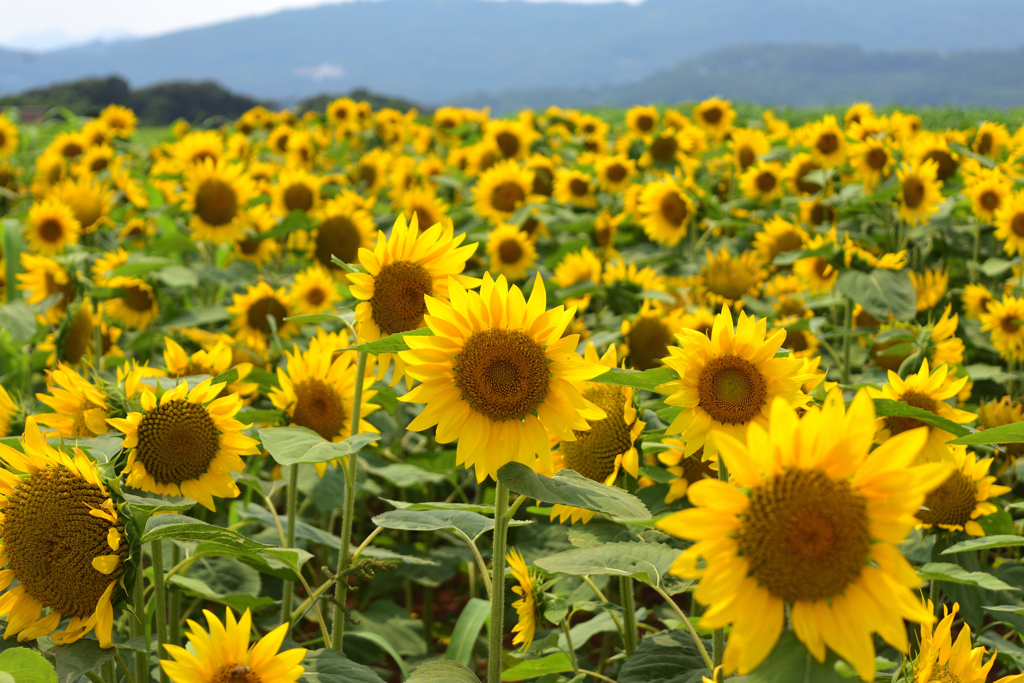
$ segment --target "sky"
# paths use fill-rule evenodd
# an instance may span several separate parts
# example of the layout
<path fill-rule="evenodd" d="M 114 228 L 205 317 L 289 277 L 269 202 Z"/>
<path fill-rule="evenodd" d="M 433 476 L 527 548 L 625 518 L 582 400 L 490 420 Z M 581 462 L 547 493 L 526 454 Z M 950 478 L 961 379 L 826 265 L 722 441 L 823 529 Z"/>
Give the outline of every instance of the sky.
<path fill-rule="evenodd" d="M 4 21 L 0 23 L 0 46 L 28 50 L 45 50 L 102 39 L 149 36 L 218 23 L 249 16 L 263 15 L 282 10 L 332 4 L 321 0 L 175 0 L 171 3 L 158 0 L 32 0 L 27 2 L 13 2 L 4 9 Z M 624 1 L 634 4 L 643 0 L 526 0 L 535 2 L 554 1 L 584 3 Z"/>

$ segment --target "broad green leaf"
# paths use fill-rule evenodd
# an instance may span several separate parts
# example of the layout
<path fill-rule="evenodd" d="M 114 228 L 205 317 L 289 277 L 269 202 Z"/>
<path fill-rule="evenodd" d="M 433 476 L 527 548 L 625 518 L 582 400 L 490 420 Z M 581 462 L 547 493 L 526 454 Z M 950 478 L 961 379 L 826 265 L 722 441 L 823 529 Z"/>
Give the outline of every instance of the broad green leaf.
<path fill-rule="evenodd" d="M 231 319 L 232 315 L 228 312 L 227 308 L 221 305 L 211 305 L 190 309 L 169 323 L 169 327 L 195 327 L 223 322 Z"/>
<path fill-rule="evenodd" d="M 947 443 L 958 445 L 970 445 L 1016 443 L 1024 443 L 1024 421 L 985 429 L 977 432 L 964 435 Z"/>
<path fill-rule="evenodd" d="M 553 477 L 547 477 L 536 472 L 521 463 L 509 462 L 498 471 L 498 479 L 512 491 L 542 502 L 574 506 L 605 513 L 614 516 L 630 518 L 650 518 L 651 514 L 638 498 L 617 487 L 610 487 L 591 480 L 569 469 L 562 470 Z"/>
<path fill-rule="evenodd" d="M 109 272 L 108 278 L 118 277 L 122 276 L 127 277 L 138 277 L 161 269 L 174 264 L 173 260 L 163 257 L 138 254 L 132 254 L 125 263 Z"/>
<path fill-rule="evenodd" d="M 262 583 L 259 572 L 249 565 L 245 564 L 234 558 L 211 558 L 193 565 L 188 576 L 177 574 L 170 576 L 168 582 L 181 588 L 190 595 L 201 597 L 230 606 L 238 612 L 274 604 L 274 600 L 268 597 L 258 597 L 261 591 Z"/>
<path fill-rule="evenodd" d="M 836 284 L 839 291 L 855 302 L 861 304 L 866 311 L 879 320 L 886 320 L 891 312 L 897 320 L 908 320 L 916 317 L 916 293 L 907 270 L 897 271 L 882 269 L 875 269 L 871 273 L 855 270 L 844 270 L 839 274 Z"/>
<path fill-rule="evenodd" d="M 10 675 L 16 683 L 58 683 L 58 677 L 54 668 L 44 657 L 40 652 L 26 647 L 14 647 L 0 652 L 0 670 Z"/>
<path fill-rule="evenodd" d="M 589 381 L 624 386 L 650 391 L 655 391 L 656 387 L 668 382 L 679 379 L 678 374 L 671 369 L 662 367 L 641 371 L 614 368 Z"/>
<path fill-rule="evenodd" d="M 317 324 L 325 322 L 347 322 L 354 325 L 354 311 L 350 309 L 340 309 L 341 314 L 325 313 L 294 316 L 285 319 L 298 324 Z"/>
<path fill-rule="evenodd" d="M 602 633 L 610 633 L 617 632 L 618 628 L 609 611 L 603 611 L 590 619 L 575 625 L 569 630 L 574 650 L 578 650 L 585 646 L 593 636 Z M 643 606 L 634 611 L 637 623 L 643 622 L 647 617 L 647 610 Z M 564 650 L 569 647 L 564 633 L 558 633 L 557 646 Z"/>
<path fill-rule="evenodd" d="M 199 284 L 199 279 L 196 273 L 192 270 L 184 266 L 175 264 L 162 268 L 154 273 L 153 277 L 169 287 L 190 288 L 196 288 Z"/>
<path fill-rule="evenodd" d="M 405 350 L 409 348 L 404 339 L 405 336 L 432 336 L 433 332 L 427 327 L 407 332 L 393 334 L 375 341 L 349 347 L 343 350 L 363 351 L 370 354 L 395 353 Z"/>
<path fill-rule="evenodd" d="M 373 523 L 380 527 L 399 530 L 424 531 L 457 529 L 472 539 L 494 528 L 494 520 L 474 512 L 460 511 L 430 510 L 394 510 L 383 513 L 372 518 Z"/>
<path fill-rule="evenodd" d="M 415 503 L 382 498 L 380 499 L 398 509 L 419 510 L 453 510 L 474 512 L 490 514 L 494 514 L 494 509 L 493 505 L 476 504 L 466 503 L 435 503 L 429 502 Z"/>
<path fill-rule="evenodd" d="M 600 546 L 585 548 L 576 548 L 535 560 L 534 564 L 547 572 L 578 576 L 595 575 L 628 576 L 653 585 L 658 585 L 667 574 L 670 566 L 682 551 L 660 543 L 628 542 L 612 542 Z"/>
<path fill-rule="evenodd" d="M 422 468 L 408 463 L 383 461 L 384 460 L 372 458 L 366 458 L 364 465 L 366 471 L 373 475 L 381 477 L 390 483 L 402 489 L 421 486 L 425 483 L 441 484 L 447 480 L 447 476 L 426 470 Z"/>
<path fill-rule="evenodd" d="M 363 446 L 380 439 L 380 435 L 373 433 L 358 434 L 336 443 L 328 441 L 309 428 L 298 426 L 260 428 L 258 432 L 263 446 L 277 463 L 284 466 L 300 463 L 324 463 L 358 452 Z"/>
<path fill-rule="evenodd" d="M 450 641 L 445 653 L 445 659 L 456 661 L 465 666 L 469 665 L 481 629 L 489 617 L 489 601 L 478 598 L 471 598 L 463 608 L 454 627 Z"/>
<path fill-rule="evenodd" d="M 664 631 L 644 637 L 635 651 L 630 654 L 623 663 L 617 678 L 619 683 L 650 683 L 654 681 L 661 683 L 701 683 L 701 676 L 710 677 L 700 653 L 688 632 L 676 629 Z M 706 650 L 711 654 L 712 646 L 710 641 L 703 641 Z"/>
<path fill-rule="evenodd" d="M 275 239 L 299 230 L 310 230 L 313 226 L 312 221 L 305 211 L 296 209 L 288 213 L 277 226 L 265 232 L 258 234 L 254 239 L 260 240 L 267 239 Z"/>
<path fill-rule="evenodd" d="M 329 648 L 308 651 L 301 665 L 306 669 L 301 678 L 308 683 L 383 683 L 382 679 L 370 668 L 350 660 L 342 653 Z"/>
<path fill-rule="evenodd" d="M 409 672 L 408 665 L 387 639 L 377 633 L 365 631 L 346 630 L 343 637 L 350 638 L 354 638 L 371 642 L 378 646 L 394 660 L 399 667 L 403 677 L 407 679 Z"/>
<path fill-rule="evenodd" d="M 54 657 L 56 673 L 59 683 L 74 683 L 87 672 L 95 670 L 107 662 L 114 658 L 114 649 L 107 649 L 101 648 L 96 640 L 89 638 L 84 638 L 73 643 L 65 645 L 55 645 L 50 652 Z"/>
<path fill-rule="evenodd" d="M 418 666 L 404 683 L 479 683 L 479 678 L 471 671 L 460 663 L 449 659 L 442 659 L 427 662 Z"/>
<path fill-rule="evenodd" d="M 244 552 L 255 553 L 270 547 L 260 543 L 257 543 L 235 531 L 226 528 L 205 523 L 197 519 L 178 515 L 161 515 L 150 518 L 146 526 L 146 531 L 141 539 L 142 543 L 158 540 L 172 540 L 193 541 L 213 543 Z"/>
<path fill-rule="evenodd" d="M 154 510 L 167 510 L 184 511 L 193 507 L 197 502 L 185 497 L 166 496 L 123 487 L 121 493 L 127 503 L 135 507 Z"/>
<path fill-rule="evenodd" d="M 282 411 L 274 409 L 261 410 L 255 409 L 244 409 L 237 412 L 236 419 L 243 424 L 268 425 L 276 425 L 283 421 L 283 415 Z"/>
<path fill-rule="evenodd" d="M 906 403 L 889 399 L 874 399 L 877 417 L 908 417 L 938 428 L 960 437 L 971 434 L 971 430 L 965 427 L 926 410 L 912 406 Z M 950 443 L 958 443 L 958 440 Z"/>
<path fill-rule="evenodd" d="M 941 554 L 952 554 L 984 549 L 1024 546 L 1024 537 L 1013 535 L 997 535 L 969 539 L 955 544 L 943 550 Z"/>
<path fill-rule="evenodd" d="M 945 581 L 974 586 L 995 591 L 1005 590 L 1010 591 L 1016 591 L 1020 589 L 1009 585 L 989 573 L 983 572 L 972 572 L 959 565 L 950 563 L 928 563 L 918 569 L 918 573 L 922 580 L 928 580 Z"/>
<path fill-rule="evenodd" d="M 501 681 L 522 681 L 536 678 L 549 674 L 569 672 L 573 671 L 573 666 L 566 652 L 556 652 L 540 658 L 522 662 L 502 671 L 501 676 Z"/>
<path fill-rule="evenodd" d="M 0 307 L 0 329 L 8 331 L 15 340 L 22 342 L 28 342 L 36 331 L 36 314 L 28 305 L 20 301 L 14 301 Z"/>
<path fill-rule="evenodd" d="M 845 679 L 836 670 L 837 656 L 828 650 L 824 664 L 818 663 L 806 648 L 796 637 L 792 631 L 784 631 L 771 653 L 758 668 L 746 676 L 729 679 L 730 682 L 743 683 L 847 683 L 849 679 Z"/>

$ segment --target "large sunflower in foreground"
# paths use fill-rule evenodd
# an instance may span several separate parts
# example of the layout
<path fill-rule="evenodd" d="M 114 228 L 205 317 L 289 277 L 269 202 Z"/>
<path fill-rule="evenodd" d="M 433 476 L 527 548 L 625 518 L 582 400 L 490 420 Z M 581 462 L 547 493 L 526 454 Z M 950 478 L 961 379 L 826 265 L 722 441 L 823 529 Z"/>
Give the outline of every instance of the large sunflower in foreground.
<path fill-rule="evenodd" d="M 197 239 L 204 239 L 217 244 L 236 241 L 245 238 L 246 216 L 246 205 L 256 194 L 255 182 L 245 174 L 241 164 L 230 164 L 208 158 L 188 168 L 186 174 L 183 209 L 192 214 L 188 224 Z"/>
<path fill-rule="evenodd" d="M 872 398 L 898 401 L 929 412 L 959 424 L 970 423 L 977 415 L 950 406 L 945 400 L 956 396 L 968 381 L 967 377 L 957 379 L 949 377 L 949 366 L 943 364 L 930 373 L 927 359 L 925 359 L 918 373 L 903 379 L 893 371 L 888 372 L 888 383 L 880 389 L 868 389 Z M 955 438 L 953 434 L 940 428 L 925 424 L 911 417 L 891 416 L 878 419 L 878 439 L 880 443 L 903 432 L 927 426 L 928 439 L 921 456 L 930 462 L 950 458 L 947 442 Z"/>
<path fill-rule="evenodd" d="M 36 415 L 36 421 L 52 430 L 45 435 L 64 439 L 89 438 L 105 434 L 109 431 L 106 420 L 110 409 L 106 392 L 85 379 L 73 369 L 61 363 L 48 377 L 48 394 L 38 393 L 36 398 L 55 412 Z"/>
<path fill-rule="evenodd" d="M 679 434 L 686 443 L 686 455 L 691 455 L 703 446 L 708 457 L 717 452 L 717 434 L 726 434 L 742 440 L 751 424 L 767 427 L 771 403 L 778 398 L 795 407 L 806 406 L 810 398 L 801 391 L 801 386 L 813 376 L 805 372 L 803 360 L 775 355 L 787 336 L 785 330 L 776 330 L 766 339 L 766 319 L 758 320 L 741 312 L 734 331 L 732 313 L 724 306 L 715 321 L 710 335 L 686 328 L 677 337 L 680 347 L 669 347 L 670 356 L 663 361 L 666 366 L 678 372 L 680 379 L 658 386 L 657 391 L 669 394 L 665 401 L 669 405 L 684 408 L 668 428 L 668 434 Z"/>
<path fill-rule="evenodd" d="M 0 497 L 4 513 L 0 521 L 0 561 L 7 566 L 0 573 L 0 616 L 7 615 L 5 637 L 17 634 L 19 642 L 50 635 L 56 644 L 73 643 L 93 629 L 101 647 L 112 648 L 111 634 L 113 622 L 112 595 L 124 571 L 128 548 L 123 525 L 93 463 L 77 447 L 71 456 L 48 446 L 32 417 L 28 418 L 22 443 L 23 453 L 0 443 L 0 459 L 9 469 L 0 469 Z M 65 618 L 71 619 L 64 630 L 54 632 Z M 19 586 L 9 588 L 16 578 Z"/>
<path fill-rule="evenodd" d="M 246 610 L 237 621 L 230 608 L 226 608 L 226 616 L 224 624 L 210 611 L 204 609 L 209 633 L 193 620 L 187 620 L 190 630 L 186 636 L 192 646 L 190 650 L 171 644 L 164 646 L 171 659 L 159 661 L 162 669 L 174 683 L 295 683 L 305 671 L 301 664 L 307 649 L 296 648 L 278 652 L 291 625 L 286 622 L 269 632 L 250 648 L 249 641 L 252 626 L 250 610 Z"/>
<path fill-rule="evenodd" d="M 316 336 L 311 340 L 308 351 L 300 352 L 297 347 L 290 353 L 286 353 L 287 369 L 277 368 L 279 388 L 274 388 L 268 396 L 275 407 L 287 412 L 291 424 L 308 428 L 327 440 L 337 442 L 351 436 L 356 381 L 358 375 L 353 352 L 342 353 L 332 359 L 336 345 Z M 369 388 L 372 381 L 363 385 L 358 433 L 379 432 L 376 428 L 363 418 L 378 409 L 378 405 L 370 403 L 378 391 Z M 326 463 L 316 463 L 316 468 L 321 477 L 326 468 Z"/>
<path fill-rule="evenodd" d="M 199 502 L 210 510 L 215 510 L 213 497 L 234 498 L 240 493 L 230 473 L 243 470 L 241 455 L 257 453 L 256 441 L 240 432 L 248 426 L 233 419 L 243 404 L 237 393 L 217 398 L 226 385 L 207 379 L 189 391 L 187 381 L 163 393 L 159 399 L 150 391 L 141 393 L 141 412 L 130 412 L 126 418 L 108 419 L 109 424 L 126 435 L 122 447 L 130 450 L 125 470 L 126 485 L 153 493 L 186 496 Z"/>
<path fill-rule="evenodd" d="M 494 280 L 486 273 L 480 292 L 468 291 L 453 278 L 449 282 L 450 301 L 427 297 L 428 315 L 424 318 L 434 336 L 406 336 L 410 350 L 399 352 L 409 376 L 422 382 L 399 400 L 427 405 L 406 429 L 417 432 L 437 425 L 436 438 L 440 444 L 458 440 L 456 463 L 475 467 L 478 482 L 496 475 L 498 468 L 513 460 L 535 468 L 535 456 L 541 456 L 541 469 L 551 471 L 552 465 L 547 429 L 566 441 L 575 441 L 574 430 L 589 430 L 588 420 L 604 419 L 606 412 L 583 397 L 577 383 L 604 373 L 606 366 L 584 361 L 575 351 L 579 335 L 561 336 L 575 313 L 560 306 L 546 311 L 546 290 L 538 275 L 528 303 L 518 287 L 509 287 L 504 277 Z"/>
<path fill-rule="evenodd" d="M 25 239 L 35 252 L 48 256 L 59 254 L 68 246 L 78 243 L 81 226 L 73 211 L 66 204 L 54 199 L 46 199 L 31 206 L 24 229 Z"/>
<path fill-rule="evenodd" d="M 956 467 L 942 484 L 927 495 L 923 506 L 916 514 L 921 526 L 927 528 L 936 527 L 949 531 L 964 531 L 973 536 L 985 536 L 984 530 L 976 520 L 980 517 L 995 513 L 999 509 L 989 500 L 1011 491 L 1010 487 L 995 485 L 996 477 L 988 474 L 993 458 L 977 460 L 975 454 L 967 452 L 965 445 L 949 446 L 950 454 L 947 459 L 953 462 Z"/>
<path fill-rule="evenodd" d="M 731 483 L 708 479 L 692 483 L 687 494 L 694 507 L 660 520 L 658 528 L 696 543 L 681 554 L 670 571 L 680 576 L 701 579 L 693 597 L 708 607 L 701 618 L 701 627 L 713 629 L 732 625 L 723 663 L 727 672 L 750 673 L 772 652 L 788 617 L 794 632 L 818 661 L 824 662 L 827 646 L 849 663 L 865 682 L 874 680 L 875 650 L 871 635 L 877 632 L 890 646 L 907 653 L 909 645 L 903 619 L 929 624 L 934 618 L 913 592 L 922 581 L 896 547 L 916 524 L 914 513 L 950 470 L 948 462 L 911 466 L 928 438 L 924 430 L 906 431 L 869 454 L 873 438 L 874 404 L 863 390 L 845 411 L 840 389 L 831 391 L 821 409 L 812 405 L 801 419 L 784 398 L 773 400 L 769 428 L 752 424 L 743 441 L 724 433 L 716 439 L 720 457 L 730 473 Z"/>

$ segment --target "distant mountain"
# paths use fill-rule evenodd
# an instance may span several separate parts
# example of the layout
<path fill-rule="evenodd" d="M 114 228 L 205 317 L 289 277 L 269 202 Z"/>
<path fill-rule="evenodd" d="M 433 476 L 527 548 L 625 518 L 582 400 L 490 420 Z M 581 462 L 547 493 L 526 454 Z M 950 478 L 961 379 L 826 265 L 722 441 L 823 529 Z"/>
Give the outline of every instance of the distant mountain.
<path fill-rule="evenodd" d="M 944 55 L 931 52 L 869 52 L 857 47 L 802 45 L 754 45 L 722 49 L 683 62 L 631 84 L 585 88 L 538 88 L 485 93 L 455 99 L 455 103 L 473 107 L 491 106 L 497 114 L 528 108 L 541 109 L 551 105 L 570 107 L 630 106 L 638 103 L 696 101 L 715 95 L 740 100 L 779 105 L 812 106 L 868 101 L 875 104 L 930 105 L 977 105 L 1001 108 L 1024 107 L 1024 71 L 1018 67 L 1024 60 L 1024 48 L 1011 51 L 960 52 Z"/>
<path fill-rule="evenodd" d="M 1016 49 L 1023 41 L 1018 27 L 1024 26 L 1024 0 L 773 0 L 648 0 L 638 5 L 501 2 L 474 0 L 385 0 L 378 2 L 354 2 L 287 11 L 149 38 L 88 45 L 37 54 L 0 49 L 0 92 L 9 93 L 88 76 L 123 75 L 136 89 L 167 80 L 214 80 L 230 90 L 262 99 L 295 102 L 324 91 L 347 91 L 360 86 L 433 105 L 475 92 L 495 93 L 524 88 L 600 88 L 638 82 L 685 60 L 735 44 L 847 44 L 870 50 L 930 50 L 944 53 L 953 50 Z"/>

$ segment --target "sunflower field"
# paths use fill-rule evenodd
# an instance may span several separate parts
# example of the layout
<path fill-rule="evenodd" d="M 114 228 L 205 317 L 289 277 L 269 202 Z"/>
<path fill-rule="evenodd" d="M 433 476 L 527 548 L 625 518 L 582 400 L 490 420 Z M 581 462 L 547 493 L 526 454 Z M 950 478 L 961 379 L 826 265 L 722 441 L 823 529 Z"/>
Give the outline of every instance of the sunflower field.
<path fill-rule="evenodd" d="M 730 102 L 716 98 L 678 108 L 636 107 L 613 119 L 557 108 L 500 120 L 483 111 L 446 107 L 426 116 L 337 99 L 322 114 L 254 109 L 225 125 L 139 129 L 133 111 L 113 105 L 91 120 L 64 113 L 37 125 L 20 125 L 16 111 L 0 116 L 0 287 L 0 683 L 459 683 L 512 681 L 653 683 L 1024 682 L 1024 353 L 1024 130 L 985 120 L 958 129 L 930 130 L 917 115 L 859 105 L 800 124 L 771 114 L 742 117 Z"/>

